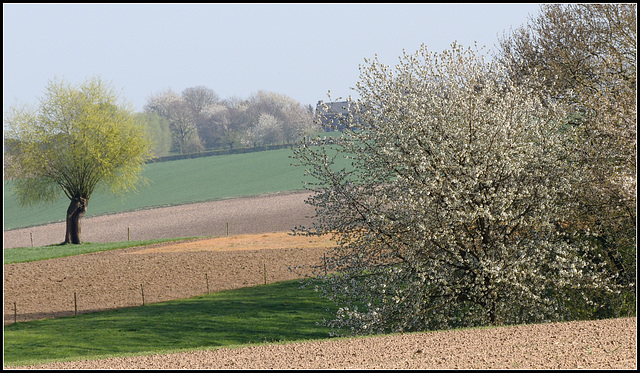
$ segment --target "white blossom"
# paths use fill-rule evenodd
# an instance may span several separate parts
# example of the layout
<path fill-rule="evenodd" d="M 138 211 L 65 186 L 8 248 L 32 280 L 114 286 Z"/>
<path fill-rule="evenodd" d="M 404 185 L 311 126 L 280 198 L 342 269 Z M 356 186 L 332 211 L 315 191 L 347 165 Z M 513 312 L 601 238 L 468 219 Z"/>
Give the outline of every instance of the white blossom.
<path fill-rule="evenodd" d="M 358 122 L 346 116 L 344 132 L 334 144 L 303 144 L 295 150 L 296 156 L 316 182 L 310 184 L 315 193 L 307 202 L 316 207 L 317 223 L 303 231 L 309 234 L 333 234 L 337 244 L 328 257 L 331 273 L 323 277 L 322 294 L 349 308 L 341 309 L 327 324 L 337 329 L 363 333 L 391 332 L 492 324 L 509 324 L 563 319 L 566 302 L 574 288 L 590 288 L 606 283 L 606 277 L 580 254 L 591 252 L 588 246 L 574 244 L 553 228 L 563 220 L 563 197 L 571 187 L 564 175 L 572 170 L 562 146 L 567 132 L 560 131 L 567 113 L 560 103 L 544 104 L 524 86 L 514 85 L 499 65 L 486 61 L 475 51 L 455 45 L 440 54 L 429 52 L 424 45 L 414 55 L 404 54 L 394 70 L 374 59 L 360 68 L 361 76 L 356 88 L 361 98 L 349 104 L 359 115 Z M 339 168 L 327 155 L 332 150 L 353 160 L 353 169 Z M 367 306 L 356 310 L 356 304 Z"/>

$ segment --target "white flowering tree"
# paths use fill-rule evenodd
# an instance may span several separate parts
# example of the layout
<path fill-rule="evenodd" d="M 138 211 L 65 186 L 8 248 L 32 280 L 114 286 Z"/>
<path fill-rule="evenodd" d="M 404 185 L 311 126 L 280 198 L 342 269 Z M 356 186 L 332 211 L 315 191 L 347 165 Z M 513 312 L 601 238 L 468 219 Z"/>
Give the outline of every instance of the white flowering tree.
<path fill-rule="evenodd" d="M 588 240 L 596 244 L 612 270 L 618 273 L 617 283 L 626 288 L 621 296 L 608 297 L 609 310 L 600 309 L 593 313 L 599 317 L 618 317 L 635 313 L 636 295 L 636 209 L 637 179 L 636 175 L 637 141 L 637 4 L 541 4 L 540 13 L 530 19 L 527 24 L 505 35 L 501 42 L 497 57 L 507 68 L 511 77 L 517 82 L 523 77 L 527 78 L 533 70 L 547 78 L 543 81 L 524 79 L 523 84 L 531 85 L 543 100 L 562 101 L 573 106 L 572 124 L 575 128 L 575 140 L 569 143 L 573 148 L 570 153 L 576 165 L 572 190 L 575 203 L 570 223 L 565 229 L 576 234 L 576 239 Z"/>
<path fill-rule="evenodd" d="M 281 129 L 282 125 L 276 117 L 270 114 L 265 113 L 261 113 L 257 123 L 247 131 L 246 136 L 242 139 L 242 143 L 246 146 L 250 146 L 271 144 L 279 142 L 282 142 L 283 138 Z"/>
<path fill-rule="evenodd" d="M 423 46 L 414 54 L 403 54 L 395 70 L 373 58 L 360 67 L 360 79 L 355 88 L 361 99 L 350 101 L 359 121 L 348 115 L 341 119 L 346 128 L 340 138 L 327 142 L 320 139 L 300 144 L 294 154 L 313 179 L 306 187 L 316 192 L 306 201 L 316 209 L 316 221 L 312 227 L 299 227 L 298 233 L 313 235 L 333 234 L 336 244 L 319 270 L 322 295 L 334 300 L 341 307 L 333 319 L 325 322 L 339 334 L 413 331 L 477 325 L 495 325 L 559 320 L 569 316 L 565 311 L 571 296 L 588 297 L 589 289 L 608 286 L 606 275 L 593 261 L 583 259 L 591 252 L 588 246 L 570 241 L 556 230 L 563 223 L 564 197 L 570 187 L 564 176 L 572 170 L 563 151 L 562 140 L 572 128 L 566 125 L 562 107 L 542 104 L 524 85 L 513 85 L 501 67 L 482 58 L 477 51 L 455 45 L 438 55 Z M 338 167 L 338 159 L 347 157 L 352 167 Z"/>
<path fill-rule="evenodd" d="M 261 90 L 251 96 L 248 100 L 248 108 L 247 113 L 254 127 L 248 131 L 249 138 L 257 133 L 273 132 L 279 132 L 272 135 L 274 136 L 263 136 L 262 142 L 266 144 L 280 142 L 290 143 L 294 142 L 307 133 L 317 131 L 318 127 L 314 124 L 312 114 L 297 101 L 285 95 Z"/>

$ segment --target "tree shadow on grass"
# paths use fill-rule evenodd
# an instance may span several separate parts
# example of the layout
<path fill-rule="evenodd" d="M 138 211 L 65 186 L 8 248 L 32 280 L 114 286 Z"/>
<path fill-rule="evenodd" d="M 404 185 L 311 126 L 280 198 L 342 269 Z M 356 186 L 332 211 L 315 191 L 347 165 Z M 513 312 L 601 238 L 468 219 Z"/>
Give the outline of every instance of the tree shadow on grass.
<path fill-rule="evenodd" d="M 320 298 L 311 287 L 301 288 L 298 279 L 273 284 L 219 292 L 187 299 L 157 303 L 93 313 L 87 313 L 55 319 L 41 320 L 5 325 L 5 363 L 39 359 L 84 358 L 109 354 L 123 354 L 180 349 L 212 347 L 256 343 L 328 338 L 330 329 L 316 324 L 333 311 L 333 304 Z"/>

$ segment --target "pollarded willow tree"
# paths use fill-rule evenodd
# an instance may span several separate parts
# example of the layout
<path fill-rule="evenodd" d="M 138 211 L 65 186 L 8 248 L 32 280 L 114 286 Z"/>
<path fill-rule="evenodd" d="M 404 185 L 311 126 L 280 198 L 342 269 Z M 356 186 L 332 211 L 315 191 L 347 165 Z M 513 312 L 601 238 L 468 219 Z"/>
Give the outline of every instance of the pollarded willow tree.
<path fill-rule="evenodd" d="M 81 244 L 81 219 L 87 211 L 89 199 L 97 188 L 109 189 L 116 194 L 134 189 L 140 179 L 139 174 L 144 164 L 150 157 L 151 142 L 147 131 L 130 106 L 121 101 L 113 89 L 98 78 L 92 78 L 77 86 L 58 80 L 50 81 L 38 108 L 14 107 L 5 115 L 5 152 L 12 158 L 5 167 L 6 174 L 13 180 L 13 186 L 19 202 L 24 205 L 56 201 L 62 192 L 70 201 L 66 216 L 66 230 L 64 243 Z"/>
<path fill-rule="evenodd" d="M 326 322 L 340 333 L 365 333 L 410 331 L 479 325 L 495 325 L 560 320 L 567 317 L 565 305 L 573 295 L 588 297 L 588 289 L 608 286 L 609 278 L 597 264 L 583 257 L 591 248 L 558 234 L 557 227 L 563 224 L 564 197 L 570 187 L 564 176 L 572 170 L 563 151 L 563 138 L 573 129 L 566 125 L 564 108 L 553 104 L 545 105 L 524 85 L 513 85 L 500 66 L 481 57 L 478 51 L 455 45 L 440 54 L 429 52 L 424 45 L 414 54 L 404 54 L 394 70 L 375 59 L 360 67 L 360 79 L 355 88 L 361 98 L 351 102 L 352 112 L 341 119 L 346 128 L 339 139 L 308 141 L 295 149 L 296 157 L 314 180 L 306 186 L 315 192 L 307 201 L 316 209 L 316 221 L 312 227 L 300 227 L 297 232 L 313 235 L 333 234 L 337 245 L 327 255 L 328 274 L 318 267 L 322 294 L 341 306 L 334 319 Z M 350 160 L 351 168 L 339 167 L 337 160 L 343 156 Z"/>

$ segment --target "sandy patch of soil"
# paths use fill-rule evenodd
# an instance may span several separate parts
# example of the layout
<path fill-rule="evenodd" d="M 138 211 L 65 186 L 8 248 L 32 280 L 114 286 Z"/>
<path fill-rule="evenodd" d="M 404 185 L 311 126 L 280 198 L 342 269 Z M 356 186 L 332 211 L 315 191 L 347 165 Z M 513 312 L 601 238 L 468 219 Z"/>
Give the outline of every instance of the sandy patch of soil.
<path fill-rule="evenodd" d="M 79 313 L 142 305 L 141 284 L 144 288 L 146 303 L 189 297 L 206 293 L 208 276 L 210 292 L 262 284 L 266 266 L 268 282 L 299 278 L 289 267 L 305 264 L 320 264 L 330 242 L 299 236 L 291 236 L 286 232 L 298 224 L 309 224 L 311 212 L 304 204 L 305 194 L 290 194 L 189 205 L 95 218 L 83 227 L 86 240 L 96 242 L 127 240 L 118 235 L 130 225 L 139 236 L 131 239 L 217 235 L 222 237 L 117 250 L 35 262 L 4 265 L 4 324 L 14 322 L 14 301 L 19 321 L 73 315 L 75 292 Z M 636 337 L 636 318 L 620 319 L 425 333 L 277 345 L 265 345 L 171 354 L 56 363 L 18 368 L 39 369 L 366 369 L 555 368 L 598 368 L 633 369 L 637 368 Z M 38 226 L 38 240 L 54 244 L 64 231 L 63 227 Z M 29 230 L 5 231 L 5 247 L 27 246 L 23 241 Z M 224 236 L 225 224 L 230 220 L 235 229 L 229 237 Z M 188 223 L 198 220 L 197 216 L 207 221 L 196 229 Z M 212 234 L 212 225 L 220 231 Z"/>
<path fill-rule="evenodd" d="M 313 248 L 325 248 L 329 247 L 333 244 L 329 237 L 308 237 L 297 235 L 293 235 L 287 232 L 273 232 L 275 233 L 254 234 L 250 234 L 189 241 L 175 244 L 155 245 L 149 248 L 144 248 L 130 252 L 133 254 L 143 254 L 177 252 L 226 251 L 233 251 L 300 248 L 308 249 Z"/>

